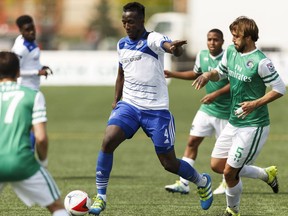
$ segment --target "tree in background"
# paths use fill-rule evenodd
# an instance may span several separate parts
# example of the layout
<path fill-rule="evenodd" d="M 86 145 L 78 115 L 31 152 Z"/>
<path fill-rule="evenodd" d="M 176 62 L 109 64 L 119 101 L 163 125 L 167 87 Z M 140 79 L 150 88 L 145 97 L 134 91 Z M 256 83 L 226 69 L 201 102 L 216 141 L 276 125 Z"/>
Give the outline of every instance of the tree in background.
<path fill-rule="evenodd" d="M 120 35 L 120 33 L 118 29 L 114 27 L 111 18 L 110 7 L 107 0 L 102 0 L 96 5 L 95 10 L 95 14 L 90 23 L 88 27 L 88 39 L 93 45 L 95 49 L 111 49 L 116 48 L 116 43 L 115 41 L 119 39 Z"/>
<path fill-rule="evenodd" d="M 120 37 L 124 36 L 125 34 L 121 24 L 122 7 L 126 4 L 132 1 L 124 0 L 112 1 L 114 5 L 110 5 L 108 0 L 101 0 L 96 6 L 94 16 L 91 21 L 88 27 L 88 34 L 86 38 L 90 43 L 93 49 L 116 49 L 116 44 Z M 173 0 L 155 0 L 151 1 L 139 0 L 137 1 L 146 6 L 146 20 L 155 13 L 162 12 L 173 11 Z M 110 7 L 113 6 L 113 8 Z"/>
<path fill-rule="evenodd" d="M 173 4 L 174 0 L 155 0 L 151 1 L 143 0 L 135 0 L 136 1 L 144 5 L 146 10 L 145 12 L 146 18 L 146 20 L 152 15 L 156 13 L 173 11 Z M 122 7 L 126 4 L 134 0 L 119 0 L 118 1 L 114 3 L 117 4 L 117 5 L 119 9 L 118 10 L 120 13 L 121 15 L 122 11 Z"/>

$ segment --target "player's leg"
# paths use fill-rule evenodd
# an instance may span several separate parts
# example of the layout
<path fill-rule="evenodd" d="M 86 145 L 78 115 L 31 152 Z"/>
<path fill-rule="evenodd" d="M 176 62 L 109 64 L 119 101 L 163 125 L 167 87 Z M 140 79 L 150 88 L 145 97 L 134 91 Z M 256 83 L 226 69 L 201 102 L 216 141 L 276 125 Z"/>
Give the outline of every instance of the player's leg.
<path fill-rule="evenodd" d="M 211 120 L 215 130 L 215 137 L 217 141 L 217 137 L 218 138 L 225 127 L 227 125 L 228 121 L 227 119 L 222 119 L 214 117 L 210 119 Z M 226 188 L 227 186 L 224 175 L 222 175 L 222 180 L 219 185 L 213 192 L 213 194 L 217 195 L 218 194 L 225 194 Z"/>
<path fill-rule="evenodd" d="M 277 177 L 278 171 L 276 166 L 271 166 L 264 168 L 259 167 L 257 166 L 249 165 L 245 165 L 241 170 L 239 174 L 239 176 L 244 177 L 258 179 L 260 179 L 267 183 L 272 189 L 274 193 L 278 193 L 279 189 L 278 181 Z M 264 127 L 259 129 L 252 126 L 251 131 L 259 131 L 257 136 L 259 141 L 257 142 L 258 148 L 257 154 L 249 161 L 249 164 L 253 164 L 254 160 L 255 160 L 267 139 L 269 134 L 269 126 Z"/>
<path fill-rule="evenodd" d="M 146 133 L 152 140 L 154 144 L 157 155 L 162 165 L 166 170 L 192 182 L 198 187 L 198 191 L 200 198 L 201 207 L 206 210 L 211 206 L 213 199 L 211 188 L 211 177 L 207 174 L 200 174 L 190 165 L 186 161 L 176 158 L 174 148 L 175 134 L 175 130 L 174 119 L 172 115 L 169 111 L 152 111 L 151 113 L 147 112 L 147 115 L 142 115 L 143 122 L 146 122 L 145 119 L 149 119 L 145 125 L 141 125 L 143 129 Z"/>
<path fill-rule="evenodd" d="M 40 170 L 34 174 L 34 175 L 27 179 L 22 181 L 12 182 L 11 184 L 13 189 L 17 195 L 26 205 L 30 207 L 34 204 L 36 204 L 40 206 L 45 207 L 50 211 L 53 216 L 70 216 L 65 209 L 60 197 L 60 192 L 55 182 L 49 173 L 45 168 L 41 167 L 40 166 Z"/>
<path fill-rule="evenodd" d="M 242 186 L 239 175 L 240 171 L 245 164 L 249 164 L 254 162 L 259 154 L 268 136 L 269 130 L 269 126 L 263 127 L 257 127 L 237 128 L 232 126 L 228 124 L 231 129 L 231 136 L 233 136 L 233 143 L 229 152 L 227 162 L 224 171 L 225 179 L 227 183 L 227 189 L 226 193 L 227 207 L 230 207 L 235 213 L 239 214 L 240 198 L 242 191 Z M 218 140 L 221 138 L 221 134 Z"/>
<path fill-rule="evenodd" d="M 198 151 L 198 149 L 200 145 L 206 136 L 210 136 L 213 134 L 214 130 L 213 125 L 211 124 L 209 119 L 210 117 L 209 115 L 201 111 L 198 111 L 195 116 L 192 122 L 191 126 L 190 133 L 186 147 L 182 159 L 188 163 L 193 167 L 194 167 L 195 161 L 197 157 Z M 177 192 L 183 194 L 188 194 L 190 190 L 189 184 L 189 180 L 179 177 L 181 178 L 174 183 L 175 184 L 167 185 L 165 186 L 165 190 L 169 191 L 170 192 Z"/>
<path fill-rule="evenodd" d="M 186 161 L 189 164 L 193 167 L 198 153 L 198 148 L 202 141 L 203 141 L 204 137 L 191 136 L 191 134 L 188 139 L 188 142 L 186 146 L 182 160 Z M 175 192 L 183 194 L 188 194 L 190 190 L 189 183 L 189 181 L 188 180 L 181 177 L 179 177 L 181 178 L 174 183 L 175 184 L 167 185 L 165 186 L 165 190 L 167 190 L 169 192 Z"/>
<path fill-rule="evenodd" d="M 170 172 L 178 175 L 183 178 L 188 180 L 188 181 L 192 182 L 197 186 L 200 199 L 201 207 L 205 210 L 206 210 L 212 205 L 213 197 L 211 187 L 212 187 L 211 183 L 211 179 L 209 175 L 205 173 L 201 174 L 200 174 L 191 166 L 185 161 L 180 159 L 177 159 L 174 151 L 174 147 L 172 150 L 171 148 L 169 152 L 166 152 L 166 148 L 159 147 L 155 147 L 157 155 L 162 165 L 165 169 L 166 170 Z"/>
<path fill-rule="evenodd" d="M 238 215 L 237 209 L 239 209 L 240 201 L 240 197 L 242 190 L 242 185 L 240 181 L 236 177 L 239 171 L 235 168 L 227 164 L 227 160 L 232 144 L 233 136 L 235 136 L 236 129 L 228 123 L 216 141 L 211 157 L 211 167 L 213 171 L 220 174 L 224 174 L 227 185 L 226 192 L 226 197 L 227 207 L 225 213 L 222 215 Z M 236 210 L 229 208 L 235 205 Z"/>
<path fill-rule="evenodd" d="M 137 109 L 123 102 L 119 102 L 116 107 L 112 112 L 110 116 L 103 140 L 101 149 L 98 155 L 96 171 L 96 177 L 97 195 L 93 199 L 94 201 L 89 211 L 90 214 L 98 215 L 105 210 L 106 206 L 106 193 L 110 176 L 112 170 L 113 160 L 113 154 L 115 150 L 123 141 L 132 137 L 136 132 L 139 128 L 138 115 Z"/>

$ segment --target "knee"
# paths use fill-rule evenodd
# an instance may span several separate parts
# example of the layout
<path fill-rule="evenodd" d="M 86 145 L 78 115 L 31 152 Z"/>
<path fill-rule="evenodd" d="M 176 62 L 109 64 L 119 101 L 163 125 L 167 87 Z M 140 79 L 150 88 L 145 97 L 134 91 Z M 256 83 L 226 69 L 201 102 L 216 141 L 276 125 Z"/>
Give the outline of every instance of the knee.
<path fill-rule="evenodd" d="M 202 141 L 203 138 L 191 136 L 188 141 L 188 142 L 187 146 L 191 149 L 198 149 L 199 146 Z"/>
<path fill-rule="evenodd" d="M 223 174 L 223 170 L 214 164 L 211 164 L 211 169 L 215 172 L 221 174 Z"/>
<path fill-rule="evenodd" d="M 223 172 L 225 165 L 225 161 L 221 159 L 218 159 L 212 158 L 210 164 L 212 170 L 217 173 L 222 174 L 223 174 Z"/>
<path fill-rule="evenodd" d="M 229 169 L 225 168 L 223 172 L 224 176 L 226 181 L 229 182 L 236 180 L 236 176 L 235 176 L 234 172 L 233 172 Z"/>

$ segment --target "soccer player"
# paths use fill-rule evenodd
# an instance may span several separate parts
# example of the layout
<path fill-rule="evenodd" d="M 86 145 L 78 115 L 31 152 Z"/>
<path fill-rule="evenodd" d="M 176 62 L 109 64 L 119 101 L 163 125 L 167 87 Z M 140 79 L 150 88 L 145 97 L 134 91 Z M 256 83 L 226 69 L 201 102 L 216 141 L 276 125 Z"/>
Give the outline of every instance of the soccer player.
<path fill-rule="evenodd" d="M 20 62 L 20 76 L 17 81 L 22 85 L 39 91 L 40 83 L 40 76 L 47 76 L 52 74 L 51 69 L 47 66 L 41 65 L 40 60 L 40 50 L 36 42 L 36 31 L 34 22 L 31 16 L 27 15 L 23 15 L 17 18 L 16 23 L 18 27 L 21 34 L 17 37 L 13 46 L 12 49 L 13 52 L 16 53 L 19 58 Z"/>
<path fill-rule="evenodd" d="M 284 83 L 277 72 L 272 62 L 267 58 L 265 54 L 258 49 L 255 44 L 258 39 L 258 27 L 254 20 L 243 16 L 238 18 L 229 26 L 234 45 L 230 45 L 225 51 L 222 59 L 217 68 L 198 77 L 192 84 L 196 89 L 200 89 L 210 81 L 218 81 L 228 76 L 230 83 L 230 88 L 232 101 L 230 118 L 228 123 L 220 135 L 216 142 L 212 152 L 211 163 L 211 168 L 218 173 L 224 173 L 225 179 L 227 183 L 226 196 L 227 206 L 223 216 L 236 216 L 240 215 L 240 199 L 242 191 L 241 173 L 254 173 L 255 177 L 260 178 L 268 183 L 277 194 L 278 190 L 278 185 L 276 176 L 271 174 L 275 173 L 276 168 L 274 165 L 271 170 L 263 169 L 251 166 L 243 166 L 247 164 L 253 164 L 268 138 L 270 123 L 267 104 L 279 98 L 285 94 L 286 88 Z M 266 86 L 272 86 L 271 90 L 266 93 Z"/>
<path fill-rule="evenodd" d="M 137 2 L 132 2 L 127 4 L 123 7 L 122 20 L 122 24 L 128 36 L 119 40 L 117 47 L 119 59 L 119 64 L 118 73 L 116 81 L 114 100 L 112 104 L 113 109 L 109 118 L 101 148 L 98 157 L 96 172 L 96 182 L 98 195 L 94 197 L 94 201 L 88 213 L 98 215 L 106 208 L 106 192 L 110 175 L 112 168 L 114 151 L 124 140 L 132 138 L 137 131 L 141 127 L 148 137 L 150 137 L 154 145 L 156 153 L 160 162 L 165 169 L 170 172 L 178 175 L 197 184 L 201 207 L 206 210 L 211 206 L 213 199 L 211 188 L 211 178 L 207 173 L 200 174 L 191 166 L 186 161 L 176 158 L 174 148 L 175 130 L 174 119 L 169 109 L 169 101 L 168 90 L 164 74 L 164 56 L 165 52 L 173 54 L 175 56 L 179 56 L 184 52 L 182 47 L 187 41 L 180 40 L 172 41 L 167 37 L 155 32 L 147 32 L 144 26 L 145 12 L 145 7 L 141 4 Z"/>
<path fill-rule="evenodd" d="M 20 61 L 20 76 L 18 79 L 18 83 L 24 86 L 31 88 L 35 90 L 39 90 L 40 84 L 40 76 L 45 76 L 47 79 L 47 76 L 52 74 L 52 70 L 47 66 L 42 66 L 40 62 L 40 49 L 35 41 L 36 37 L 36 31 L 35 27 L 34 22 L 31 16 L 27 15 L 23 15 L 17 18 L 16 23 L 18 27 L 21 34 L 17 37 L 13 46 L 12 49 L 13 52 L 16 53 Z M 31 149 L 34 150 L 35 144 L 35 138 L 32 130 L 30 135 L 31 143 Z"/>
<path fill-rule="evenodd" d="M 209 82 L 206 86 L 206 95 L 201 100 L 202 104 L 193 119 L 187 145 L 182 160 L 187 161 L 193 168 L 198 152 L 198 148 L 206 136 L 210 136 L 215 132 L 216 140 L 228 121 L 230 113 L 230 87 L 228 79 L 224 79 L 219 82 Z M 222 30 L 216 29 L 211 29 L 207 35 L 207 44 L 208 50 L 201 50 L 197 55 L 193 71 L 178 72 L 165 70 L 164 73 L 167 78 L 178 78 L 188 80 L 194 80 L 204 72 L 216 68 L 222 57 L 224 52 L 222 48 L 224 41 Z M 177 192 L 183 194 L 188 194 L 190 190 L 189 181 L 180 177 L 174 184 L 165 186 L 165 189 L 170 192 Z M 224 178 L 217 189 L 212 192 L 215 194 L 221 194 L 225 193 L 226 183 Z"/>
<path fill-rule="evenodd" d="M 53 216 L 68 216 L 60 197 L 60 193 L 55 182 L 45 167 L 49 161 L 47 160 L 48 140 L 46 130 L 46 123 L 47 119 L 46 114 L 45 100 L 42 93 L 20 85 L 16 81 L 19 74 L 19 59 L 13 52 L 0 52 L 0 126 L 1 130 L 0 149 L 0 192 L 9 182 L 19 198 L 28 206 L 35 204 L 45 207 L 50 211 Z M 37 161 L 34 154 L 30 149 L 29 133 L 32 127 L 34 129 L 39 160 Z"/>

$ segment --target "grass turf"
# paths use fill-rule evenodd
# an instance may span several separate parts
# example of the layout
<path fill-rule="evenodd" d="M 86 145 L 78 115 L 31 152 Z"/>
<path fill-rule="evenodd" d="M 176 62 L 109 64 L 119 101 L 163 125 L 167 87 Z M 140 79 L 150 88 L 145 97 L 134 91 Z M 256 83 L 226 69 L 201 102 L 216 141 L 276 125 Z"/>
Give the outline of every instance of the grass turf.
<path fill-rule="evenodd" d="M 115 87 L 41 87 L 45 95 L 48 109 L 48 129 L 50 145 L 49 150 L 49 170 L 55 179 L 62 193 L 62 199 L 70 190 L 80 189 L 86 191 L 91 197 L 96 193 L 95 184 L 95 166 L 98 152 L 100 148 L 107 120 L 109 116 Z M 164 185 L 173 183 L 178 177 L 165 171 L 161 166 L 154 151 L 153 144 L 140 129 L 133 138 L 122 143 L 114 155 L 114 164 L 109 184 L 107 209 L 100 215 L 150 216 L 169 215 L 177 216 L 200 215 L 218 215 L 224 211 L 226 204 L 225 195 L 216 195 L 212 206 L 207 212 L 201 209 L 194 185 L 190 184 L 191 191 L 189 195 L 183 195 L 168 193 L 164 190 Z M 280 190 L 279 194 L 274 194 L 267 184 L 259 180 L 243 179 L 243 192 L 241 202 L 241 215 L 273 215 L 284 216 L 288 215 L 287 196 L 288 186 L 286 182 L 288 178 L 288 173 L 286 160 L 288 135 L 287 134 L 287 111 L 288 98 L 285 96 L 269 105 L 271 120 L 271 130 L 269 138 L 256 162 L 257 166 L 266 167 L 272 165 L 278 165 L 279 174 Z M 173 80 L 169 86 L 170 98 L 170 109 L 174 115 L 176 123 L 176 153 L 178 157 L 182 157 L 188 136 L 191 122 L 200 104 L 200 98 L 205 95 L 203 90 L 197 91 L 192 88 L 189 81 Z M 47 210 L 39 207 L 27 208 L 17 197 L 9 186 L 4 189 L 0 197 L 0 216 L 28 216 L 50 215 Z M 201 144 L 195 168 L 200 172 L 206 172 L 211 173 L 214 190 L 221 181 L 221 176 L 212 172 L 209 165 L 210 161 L 210 154 L 215 141 L 214 137 L 209 137 Z"/>

